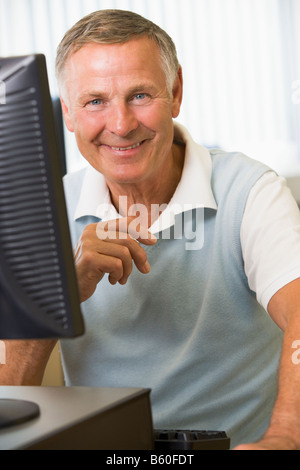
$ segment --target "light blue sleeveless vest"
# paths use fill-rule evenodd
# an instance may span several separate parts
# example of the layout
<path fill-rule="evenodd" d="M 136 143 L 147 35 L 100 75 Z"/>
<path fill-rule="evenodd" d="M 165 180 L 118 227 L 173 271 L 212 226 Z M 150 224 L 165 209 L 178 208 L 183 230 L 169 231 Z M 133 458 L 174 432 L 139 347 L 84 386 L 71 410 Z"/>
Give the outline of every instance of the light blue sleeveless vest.
<path fill-rule="evenodd" d="M 204 241 L 202 249 L 186 250 L 187 234 L 195 232 L 195 221 L 202 225 L 202 218 L 192 211 L 193 217 L 184 217 L 183 237 L 165 237 L 161 234 L 156 246 L 145 247 L 151 267 L 150 275 L 142 275 L 135 268 L 126 286 L 111 286 L 105 278 L 100 284 L 94 296 L 83 304 L 86 332 L 82 338 L 61 343 L 66 385 L 116 387 L 150 387 L 154 424 L 154 428 L 226 430 L 233 445 L 259 439 L 267 427 L 276 393 L 278 364 L 282 334 L 263 308 L 257 303 L 255 293 L 250 291 L 244 271 L 240 240 L 240 227 L 249 191 L 258 178 L 268 169 L 261 164 L 236 153 L 224 153 L 215 149 L 211 153 L 213 164 L 211 185 L 219 210 L 204 209 L 204 223 L 199 229 Z M 77 203 L 83 172 L 79 172 L 66 188 L 73 242 L 77 241 L 85 225 L 98 221 L 91 217 L 84 217 L 74 223 L 72 219 Z"/>

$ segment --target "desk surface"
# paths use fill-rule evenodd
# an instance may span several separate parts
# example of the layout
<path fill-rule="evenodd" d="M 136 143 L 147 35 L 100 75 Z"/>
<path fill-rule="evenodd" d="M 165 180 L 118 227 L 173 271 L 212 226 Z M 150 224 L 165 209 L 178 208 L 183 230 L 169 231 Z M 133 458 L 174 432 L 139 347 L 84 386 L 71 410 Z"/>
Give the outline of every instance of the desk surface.
<path fill-rule="evenodd" d="M 12 387 L 0 386 L 0 398 L 21 399 L 35 402 L 40 408 L 40 416 L 28 422 L 0 430 L 0 450 L 27 449 L 103 449 L 107 450 L 134 449 L 141 449 L 148 450 L 153 448 L 153 436 L 152 419 L 150 403 L 150 390 L 146 389 L 71 387 Z"/>

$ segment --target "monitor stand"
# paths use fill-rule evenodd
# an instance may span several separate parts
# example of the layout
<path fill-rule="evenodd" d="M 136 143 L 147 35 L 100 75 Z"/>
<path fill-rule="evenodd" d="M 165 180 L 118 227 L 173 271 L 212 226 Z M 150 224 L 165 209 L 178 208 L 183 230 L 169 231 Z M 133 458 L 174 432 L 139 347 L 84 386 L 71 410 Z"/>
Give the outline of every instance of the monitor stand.
<path fill-rule="evenodd" d="M 38 405 L 32 402 L 16 399 L 10 399 L 0 398 L 0 429 L 5 428 L 26 422 L 39 416 L 40 414 L 40 409 Z"/>

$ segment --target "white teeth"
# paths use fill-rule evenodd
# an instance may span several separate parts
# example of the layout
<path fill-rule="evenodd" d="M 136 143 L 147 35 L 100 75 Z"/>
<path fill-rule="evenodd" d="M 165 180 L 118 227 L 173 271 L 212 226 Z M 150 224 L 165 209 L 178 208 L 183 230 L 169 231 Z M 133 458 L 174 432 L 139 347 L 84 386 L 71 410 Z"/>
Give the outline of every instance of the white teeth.
<path fill-rule="evenodd" d="M 120 148 L 116 147 L 111 147 L 113 150 L 122 151 L 133 149 L 138 147 L 142 144 L 140 143 L 138 143 L 134 145 L 133 146 Z"/>

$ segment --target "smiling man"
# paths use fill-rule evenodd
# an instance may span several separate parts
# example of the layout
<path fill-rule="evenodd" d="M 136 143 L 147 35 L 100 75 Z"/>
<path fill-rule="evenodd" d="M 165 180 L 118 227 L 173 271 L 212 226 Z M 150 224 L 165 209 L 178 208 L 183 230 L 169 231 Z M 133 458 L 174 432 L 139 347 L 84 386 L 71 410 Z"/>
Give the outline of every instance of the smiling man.
<path fill-rule="evenodd" d="M 101 45 L 94 43 L 86 44 L 69 58 L 64 72 L 67 77 L 65 82 L 62 103 L 68 130 L 75 132 L 78 146 L 82 154 L 94 168 L 105 176 L 115 206 L 119 210 L 119 196 L 123 193 L 127 195 L 129 205 L 141 202 L 150 209 L 152 203 L 168 203 L 180 179 L 183 165 L 184 155 L 183 147 L 174 143 L 173 118 L 178 117 L 182 95 L 182 84 L 181 69 L 178 70 L 171 90 L 167 85 L 165 72 L 162 67 L 160 54 L 158 46 L 146 37 L 138 37 L 123 44 Z"/>
<path fill-rule="evenodd" d="M 61 348 L 67 385 L 150 387 L 155 428 L 178 429 L 219 429 L 228 432 L 233 447 L 244 442 L 258 442 L 237 447 L 245 449 L 300 449 L 300 366 L 292 359 L 293 345 L 300 337 L 300 217 L 298 208 L 283 180 L 265 166 L 239 153 L 227 153 L 216 149 L 210 151 L 194 142 L 185 128 L 173 121 L 180 113 L 183 86 L 182 73 L 173 42 L 167 34 L 156 25 L 134 13 L 117 10 L 97 11 L 82 19 L 67 32 L 58 49 L 56 66 L 64 116 L 68 129 L 75 134 L 78 146 L 88 164 L 86 168 L 65 177 L 65 188 L 79 287 L 86 327 L 85 336 L 72 341 L 62 341 Z M 0 371 L 1 383 L 39 384 L 53 343 L 7 343 L 7 355 L 10 365 Z"/>

